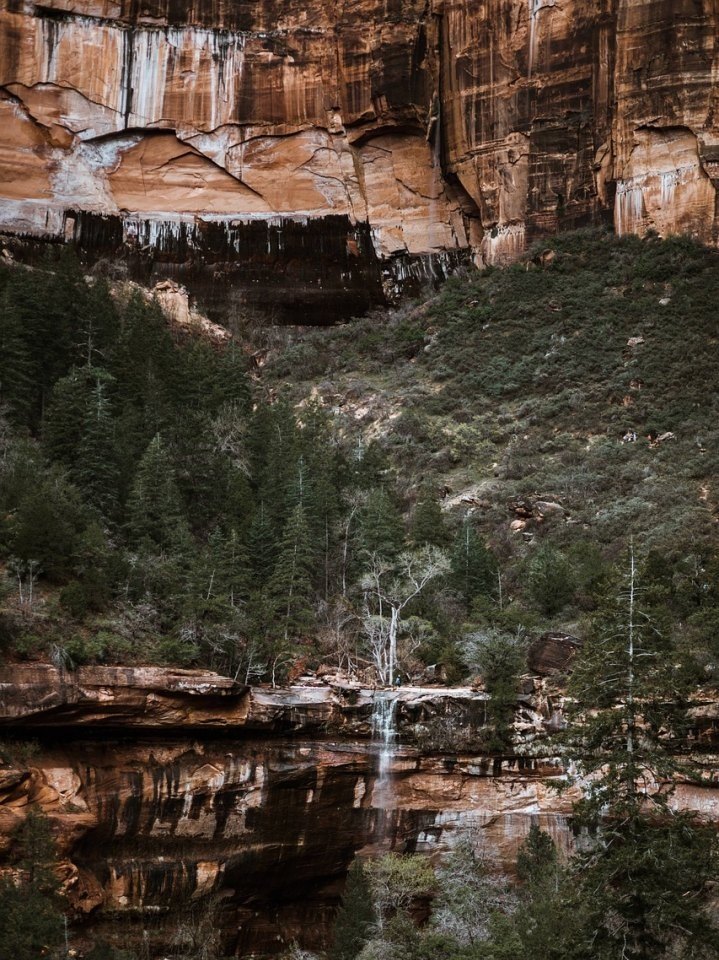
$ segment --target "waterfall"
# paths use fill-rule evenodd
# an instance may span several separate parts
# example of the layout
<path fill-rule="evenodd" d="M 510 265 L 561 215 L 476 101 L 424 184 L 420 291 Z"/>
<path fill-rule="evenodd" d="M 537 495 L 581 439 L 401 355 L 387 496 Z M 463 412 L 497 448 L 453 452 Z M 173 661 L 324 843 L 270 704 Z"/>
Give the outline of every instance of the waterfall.
<path fill-rule="evenodd" d="M 536 20 L 539 10 L 539 0 L 528 0 L 529 4 L 529 15 L 530 19 L 529 26 L 529 41 L 528 64 L 528 79 L 531 79 L 535 61 L 536 49 L 535 51 L 536 41 Z"/>
<path fill-rule="evenodd" d="M 397 699 L 392 693 L 385 694 L 378 691 L 375 695 L 372 717 L 372 736 L 379 749 L 378 757 L 377 778 L 374 788 L 372 805 L 384 812 L 392 805 L 392 763 L 394 757 L 397 737 L 396 721 Z M 386 824 L 382 818 L 380 833 L 386 832 Z"/>
<path fill-rule="evenodd" d="M 380 744 L 378 771 L 378 786 L 387 784 L 391 778 L 391 764 L 394 753 L 397 734 L 395 721 L 397 702 L 395 698 L 386 696 L 376 696 L 372 716 L 372 731 L 374 740 Z"/>

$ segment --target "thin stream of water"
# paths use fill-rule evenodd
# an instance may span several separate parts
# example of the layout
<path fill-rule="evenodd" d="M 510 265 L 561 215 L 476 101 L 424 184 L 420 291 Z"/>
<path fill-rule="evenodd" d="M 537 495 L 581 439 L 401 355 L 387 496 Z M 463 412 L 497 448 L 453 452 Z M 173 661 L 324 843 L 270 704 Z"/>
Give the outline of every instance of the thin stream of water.
<path fill-rule="evenodd" d="M 378 766 L 378 774 L 373 793 L 373 806 L 384 811 L 392 806 L 392 765 L 396 747 L 397 734 L 396 723 L 397 701 L 392 694 L 388 696 L 378 692 L 375 696 L 372 717 L 372 728 L 373 740 L 379 745 Z"/>

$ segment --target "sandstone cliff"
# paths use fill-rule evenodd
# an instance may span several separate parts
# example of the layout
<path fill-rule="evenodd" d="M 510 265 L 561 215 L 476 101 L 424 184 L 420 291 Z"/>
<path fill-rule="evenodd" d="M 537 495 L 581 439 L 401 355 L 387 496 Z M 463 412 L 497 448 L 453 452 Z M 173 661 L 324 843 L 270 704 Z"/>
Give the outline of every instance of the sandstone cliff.
<path fill-rule="evenodd" d="M 178 275 L 208 302 L 220 284 L 236 289 L 238 299 L 296 320 L 328 320 L 392 298 L 402 287 L 422 284 L 470 260 L 490 263 L 513 257 L 541 233 L 590 222 L 613 221 L 619 232 L 688 232 L 714 243 L 719 140 L 715 106 L 719 13 L 713 0 L 369 0 L 350 4 L 321 0 L 240 2 L 147 0 L 2 0 L 0 7 L 0 228 L 12 234 L 75 239 L 90 257 L 124 255 L 144 280 Z"/>
<path fill-rule="evenodd" d="M 143 945 L 160 956 L 194 905 L 220 928 L 227 953 L 276 952 L 296 938 L 309 947 L 323 944 L 346 870 L 355 853 L 367 855 L 383 850 L 439 852 L 470 828 L 500 864 L 510 864 L 532 821 L 540 824 L 565 848 L 573 842 L 567 820 L 573 796 L 556 794 L 548 784 L 563 773 L 557 761 L 542 755 L 542 737 L 561 709 L 561 696 L 541 679 L 533 681 L 517 707 L 516 735 L 528 750 L 523 758 L 489 756 L 477 746 L 486 695 L 466 689 L 410 688 L 385 694 L 396 698 L 400 743 L 391 762 L 391 790 L 378 783 L 378 746 L 370 739 L 374 691 L 344 683 L 277 690 L 250 688 L 207 672 L 89 666 L 67 675 L 43 664 L 3 668 L 0 677 L 0 722 L 7 753 L 12 759 L 12 738 L 37 741 L 37 753 L 23 762 L 0 767 L 0 841 L 5 852 L 12 846 L 12 834 L 33 803 L 48 814 L 58 840 L 67 894 L 74 910 L 74 940 L 81 945 L 84 931 L 122 945 Z M 676 800 L 719 821 L 718 791 L 680 784 Z M 700 735 L 710 737 L 716 720 L 716 705 L 699 704 L 695 718 Z"/>

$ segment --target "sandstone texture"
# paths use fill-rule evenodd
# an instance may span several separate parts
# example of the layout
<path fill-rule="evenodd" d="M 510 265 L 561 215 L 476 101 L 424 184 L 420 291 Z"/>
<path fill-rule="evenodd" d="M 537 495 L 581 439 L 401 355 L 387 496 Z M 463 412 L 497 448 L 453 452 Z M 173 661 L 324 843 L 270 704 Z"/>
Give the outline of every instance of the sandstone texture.
<path fill-rule="evenodd" d="M 206 304 L 232 288 L 235 307 L 256 306 L 285 319 L 321 322 L 350 314 L 442 277 L 462 263 L 500 262 L 517 256 L 536 236 L 586 223 L 612 221 L 619 232 L 686 232 L 715 243 L 719 137 L 716 107 L 719 13 L 713 0 L 364 0 L 349 4 L 328 0 L 260 0 L 256 2 L 147 0 L 0 0 L 0 230 L 19 236 L 75 240 L 88 257 L 124 258 L 143 281 L 181 280 Z"/>
<path fill-rule="evenodd" d="M 551 680 L 528 678 L 517 706 L 515 729 L 522 753 L 502 757 L 485 753 L 480 745 L 486 694 L 467 688 L 410 687 L 380 692 L 337 678 L 326 683 L 306 682 L 286 689 L 251 688 L 205 671 L 136 667 L 84 667 L 69 675 L 47 665 L 25 664 L 0 669 L 0 740 L 5 761 L 0 767 L 0 853 L 12 859 L 13 834 L 34 803 L 48 815 L 57 838 L 64 884 L 73 912 L 73 944 L 99 937 L 119 945 L 141 945 L 152 956 L 164 956 L 187 918 L 211 917 L 229 955 L 276 953 L 295 940 L 308 947 L 323 946 L 351 858 L 389 851 L 418 851 L 436 858 L 468 831 L 501 868 L 509 867 L 532 822 L 543 826 L 565 850 L 574 843 L 569 821 L 573 792 L 559 795 L 550 787 L 563 773 L 561 764 L 542 747 L 545 736 L 561 719 L 563 697 Z M 379 778 L 379 745 L 373 737 L 372 714 L 377 697 L 394 698 L 399 741 L 392 759 L 390 785 Z M 675 802 L 719 822 L 719 793 L 708 785 L 679 784 Z M 716 742 L 716 705 L 698 698 L 693 710 L 697 745 L 710 752 Z"/>

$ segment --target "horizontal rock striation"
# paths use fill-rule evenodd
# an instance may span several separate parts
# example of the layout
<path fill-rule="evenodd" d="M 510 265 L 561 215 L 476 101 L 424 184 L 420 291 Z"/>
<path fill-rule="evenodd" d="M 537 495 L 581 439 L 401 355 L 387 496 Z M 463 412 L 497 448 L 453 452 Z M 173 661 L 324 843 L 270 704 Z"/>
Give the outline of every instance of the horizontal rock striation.
<path fill-rule="evenodd" d="M 340 5 L 320 0 L 252 2 L 136 0 L 0 0 L 0 230 L 23 236 L 76 240 L 89 258 L 124 258 L 143 279 L 178 278 L 218 311 L 258 307 L 281 319 L 322 322 L 349 315 L 441 278 L 464 263 L 511 260 L 536 236 L 580 224 L 613 221 L 619 232 L 686 232 L 715 243 L 719 135 L 715 105 L 719 14 L 712 0 L 377 0 Z"/>
<path fill-rule="evenodd" d="M 182 929 L 209 918 L 227 954 L 276 953 L 295 939 L 309 948 L 323 946 L 348 866 L 354 855 L 369 856 L 385 850 L 440 853 L 469 829 L 499 865 L 509 866 L 532 822 L 542 825 L 565 849 L 573 843 L 569 820 L 573 796 L 550 789 L 563 768 L 542 749 L 543 736 L 557 725 L 563 700 L 550 681 L 535 680 L 519 701 L 514 728 L 525 755 L 500 757 L 487 754 L 480 745 L 486 695 L 469 689 L 413 688 L 376 692 L 345 681 L 285 689 L 251 688 L 205 671 L 86 666 L 69 675 L 46 665 L 3 666 L 0 674 L 0 738 L 7 761 L 0 769 L 0 850 L 12 853 L 12 835 L 33 803 L 45 810 L 57 836 L 66 890 L 73 910 L 73 943 L 99 937 L 119 945 L 133 944 L 162 957 Z M 399 744 L 392 757 L 390 786 L 379 778 L 380 745 L 372 740 L 372 713 L 377 696 L 395 698 Z M 719 798 L 715 789 L 679 784 L 676 801 L 719 821 Z M 693 717 L 707 750 L 715 740 L 716 709 L 711 703 L 697 702 Z M 29 737 L 36 745 L 34 753 L 23 746 Z"/>

